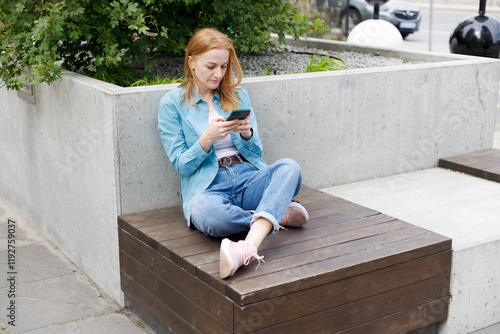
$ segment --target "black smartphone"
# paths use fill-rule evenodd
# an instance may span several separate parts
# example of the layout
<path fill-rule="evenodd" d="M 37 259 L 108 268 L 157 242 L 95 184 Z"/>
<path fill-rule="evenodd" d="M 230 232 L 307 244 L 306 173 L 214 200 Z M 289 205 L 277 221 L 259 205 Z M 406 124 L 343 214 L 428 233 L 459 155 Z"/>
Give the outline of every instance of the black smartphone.
<path fill-rule="evenodd" d="M 236 119 L 237 119 L 241 120 L 246 118 L 250 113 L 251 112 L 250 109 L 235 109 L 237 110 L 233 110 L 229 116 L 226 120 L 226 121 L 230 121 Z"/>

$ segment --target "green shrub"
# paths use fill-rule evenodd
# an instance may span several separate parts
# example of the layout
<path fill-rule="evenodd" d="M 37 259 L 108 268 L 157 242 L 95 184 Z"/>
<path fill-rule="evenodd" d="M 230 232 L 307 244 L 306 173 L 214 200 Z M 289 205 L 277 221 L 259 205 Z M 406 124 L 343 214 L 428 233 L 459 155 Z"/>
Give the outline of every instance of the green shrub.
<path fill-rule="evenodd" d="M 320 58 L 314 54 L 310 61 L 306 66 L 305 72 L 333 71 L 345 69 L 345 64 L 342 60 L 338 59 L 332 59 L 328 56 L 324 56 Z"/>
<path fill-rule="evenodd" d="M 183 77 L 179 78 L 168 78 L 157 75 L 153 75 L 136 72 L 134 68 L 126 65 L 124 66 L 113 66 L 107 69 L 101 69 L 92 74 L 92 77 L 99 80 L 124 87 L 152 85 L 179 83 L 183 82 Z"/>
<path fill-rule="evenodd" d="M 256 53 L 271 50 L 270 33 L 277 33 L 281 44 L 286 34 L 297 38 L 312 30 L 326 31 L 327 27 L 320 19 L 310 23 L 306 17 L 299 15 L 298 10 L 283 0 L 15 0 L 0 0 L 0 81 L 10 89 L 19 89 L 22 81 L 51 83 L 59 77 L 62 69 L 88 74 L 108 74 L 112 76 L 127 64 L 143 65 L 146 72 L 150 72 L 156 64 L 147 58 L 157 52 L 182 54 L 191 35 L 197 30 L 204 27 L 212 27 L 225 32 L 232 38 L 238 53 Z"/>

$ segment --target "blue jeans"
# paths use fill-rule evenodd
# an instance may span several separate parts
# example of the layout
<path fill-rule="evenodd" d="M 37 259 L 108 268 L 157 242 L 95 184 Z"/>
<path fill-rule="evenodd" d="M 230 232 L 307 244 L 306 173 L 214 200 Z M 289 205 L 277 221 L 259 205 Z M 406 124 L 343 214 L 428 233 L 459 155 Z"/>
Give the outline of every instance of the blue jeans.
<path fill-rule="evenodd" d="M 273 234 L 279 230 L 279 224 L 293 197 L 299 193 L 302 181 L 300 166 L 292 159 L 284 158 L 271 165 L 259 170 L 247 162 L 235 164 L 228 167 L 219 168 L 218 173 L 209 187 L 195 198 L 191 213 L 191 223 L 204 234 L 215 237 L 223 237 L 249 230 L 253 221 L 259 218 L 265 218 L 273 224 Z"/>

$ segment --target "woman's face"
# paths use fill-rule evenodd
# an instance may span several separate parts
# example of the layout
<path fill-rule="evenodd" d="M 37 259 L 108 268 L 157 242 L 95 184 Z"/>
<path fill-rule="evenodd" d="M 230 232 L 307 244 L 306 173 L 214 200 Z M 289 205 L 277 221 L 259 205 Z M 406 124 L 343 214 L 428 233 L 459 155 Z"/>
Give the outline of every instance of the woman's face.
<path fill-rule="evenodd" d="M 229 59 L 229 51 L 225 49 L 213 49 L 195 57 L 189 56 L 188 59 L 189 66 L 193 69 L 197 79 L 198 87 L 201 91 L 200 94 L 207 94 L 216 89 L 226 72 Z"/>

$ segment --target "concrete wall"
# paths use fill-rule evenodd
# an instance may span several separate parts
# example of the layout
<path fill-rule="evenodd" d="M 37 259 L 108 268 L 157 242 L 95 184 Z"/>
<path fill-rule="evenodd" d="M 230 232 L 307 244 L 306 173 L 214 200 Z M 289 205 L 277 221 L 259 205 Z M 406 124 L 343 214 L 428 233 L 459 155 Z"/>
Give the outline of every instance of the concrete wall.
<path fill-rule="evenodd" d="M 448 319 L 439 325 L 439 332 L 444 334 L 467 333 L 485 328 L 495 324 L 500 324 L 500 315 L 498 311 L 500 307 L 500 283 L 498 279 L 500 275 L 500 265 L 498 265 L 498 254 L 500 254 L 500 239 L 489 242 L 480 243 L 459 249 L 453 249 L 452 266 L 452 276 L 450 290 L 453 295 L 453 300 L 450 305 Z M 477 225 L 484 226 L 485 221 L 474 220 Z M 498 227 L 495 234 L 489 231 L 493 235 L 498 236 Z M 498 332 L 493 329 L 490 333 Z M 498 224 L 498 220 L 494 223 Z"/>
<path fill-rule="evenodd" d="M 14 92 L 0 89 L 0 198 L 29 220 L 112 297 L 121 303 L 116 215 L 147 210 L 180 204 L 180 183 L 178 175 L 167 160 L 156 131 L 158 101 L 173 85 L 132 88 L 121 88 L 72 73 L 66 72 L 60 80 L 50 86 L 36 85 L 36 104 L 23 100 Z M 296 159 L 303 167 L 304 183 L 316 188 L 331 186 L 436 166 L 438 158 L 491 148 L 493 140 L 495 111 L 499 76 L 499 62 L 489 59 L 430 53 L 367 49 L 338 42 L 314 42 L 316 47 L 348 49 L 427 62 L 423 64 L 322 73 L 248 78 L 243 83 L 252 99 L 265 149 L 264 159 L 269 162 L 287 156 Z"/>
<path fill-rule="evenodd" d="M 500 63 L 493 60 L 424 52 L 408 52 L 377 49 L 379 55 L 426 62 L 421 64 L 344 71 L 247 78 L 242 85 L 250 94 L 264 145 L 264 159 L 269 163 L 283 157 L 293 157 L 303 167 L 304 183 L 316 188 L 342 184 L 437 166 L 438 158 L 485 149 L 492 147 Z M 124 213 L 134 212 L 164 207 L 166 202 L 180 204 L 180 180 L 167 159 L 155 132 L 157 103 L 168 87 L 150 88 L 146 99 L 138 92 L 126 90 L 116 96 L 118 127 L 120 142 L 127 150 L 120 150 L 121 206 Z M 308 43 L 311 47 L 348 49 L 366 53 L 366 48 L 341 43 L 314 40 Z"/>
<path fill-rule="evenodd" d="M 264 86 L 257 80 L 245 84 L 251 96 L 259 98 L 259 106 L 254 105 L 267 149 L 266 156 L 270 162 L 285 155 L 297 159 L 304 170 L 304 182 L 315 188 L 352 182 L 436 166 L 439 157 L 451 156 L 462 151 L 475 151 L 492 147 L 494 132 L 494 121 L 497 93 L 488 90 L 480 91 L 477 82 L 477 78 L 489 74 L 487 67 L 463 63 L 458 71 L 455 63 L 425 64 L 387 68 L 374 72 L 359 70 L 342 73 L 318 75 L 313 77 L 306 75 L 289 76 L 288 80 L 269 77 Z M 299 93 L 292 94 L 287 93 L 296 91 L 300 87 Z M 498 83 L 498 75 L 492 81 Z"/>
<path fill-rule="evenodd" d="M 116 138 L 113 91 L 109 91 L 105 87 L 113 87 L 82 76 L 66 73 L 63 78 L 50 86 L 36 85 L 36 105 L 17 97 L 16 93 L 2 88 L 0 94 L 0 197 L 10 206 L 26 218 L 95 281 L 115 298 L 119 297 L 119 272 L 116 216 L 119 211 L 117 203 L 117 192 L 118 178 L 115 155 Z"/>

